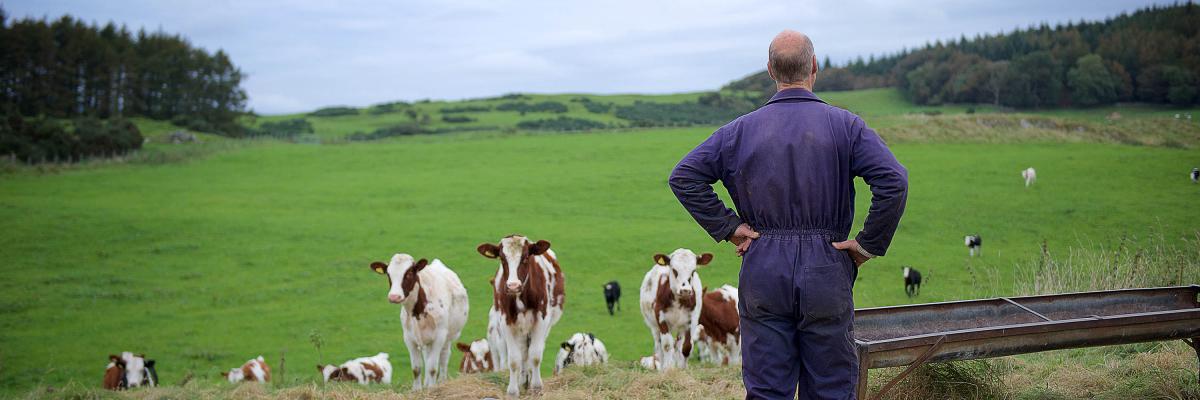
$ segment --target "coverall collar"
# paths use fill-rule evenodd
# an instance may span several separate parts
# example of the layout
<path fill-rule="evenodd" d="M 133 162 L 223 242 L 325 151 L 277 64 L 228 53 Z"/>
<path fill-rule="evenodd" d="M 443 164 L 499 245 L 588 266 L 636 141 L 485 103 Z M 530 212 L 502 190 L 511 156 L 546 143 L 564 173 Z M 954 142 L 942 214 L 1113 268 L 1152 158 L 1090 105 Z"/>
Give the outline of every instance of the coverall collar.
<path fill-rule="evenodd" d="M 788 101 L 815 101 L 825 103 L 812 92 L 803 88 L 790 88 L 778 92 L 765 104 L 769 104 Z"/>

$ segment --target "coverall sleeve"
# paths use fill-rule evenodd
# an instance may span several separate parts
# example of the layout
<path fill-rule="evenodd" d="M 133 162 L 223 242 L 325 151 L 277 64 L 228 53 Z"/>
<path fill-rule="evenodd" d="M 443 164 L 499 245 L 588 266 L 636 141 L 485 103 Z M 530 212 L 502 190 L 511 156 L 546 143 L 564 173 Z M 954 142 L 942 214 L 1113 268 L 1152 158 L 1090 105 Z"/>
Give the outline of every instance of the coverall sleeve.
<path fill-rule="evenodd" d="M 862 248 L 873 255 L 882 256 L 886 253 L 905 208 L 908 188 L 907 170 L 900 164 L 877 133 L 868 127 L 862 119 L 855 117 L 851 125 L 851 133 L 855 138 L 853 142 L 850 167 L 853 175 L 862 177 L 869 186 L 872 193 L 871 205 L 862 230 L 857 234 L 856 239 Z"/>
<path fill-rule="evenodd" d="M 673 170 L 667 182 L 680 202 L 702 228 L 717 242 L 725 240 L 743 221 L 719 199 L 712 186 L 722 176 L 721 149 L 727 128 L 721 128 L 684 157 Z"/>

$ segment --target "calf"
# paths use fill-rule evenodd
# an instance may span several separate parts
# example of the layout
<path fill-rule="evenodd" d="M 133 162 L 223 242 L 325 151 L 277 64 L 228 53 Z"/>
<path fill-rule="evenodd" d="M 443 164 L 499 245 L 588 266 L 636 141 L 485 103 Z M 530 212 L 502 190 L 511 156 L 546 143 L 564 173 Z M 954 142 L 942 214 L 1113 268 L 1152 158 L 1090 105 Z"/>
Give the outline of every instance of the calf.
<path fill-rule="evenodd" d="M 371 383 L 381 383 L 385 385 L 391 385 L 392 369 L 388 353 L 382 353 L 369 357 L 363 357 L 348 361 L 339 366 L 329 365 L 317 365 L 317 369 L 322 375 L 325 382 L 335 381 L 344 381 L 357 382 L 363 385 L 367 385 Z"/>
<path fill-rule="evenodd" d="M 457 348 L 464 354 L 459 369 L 460 373 L 478 373 L 495 371 L 494 359 L 490 351 L 489 342 L 485 339 L 480 339 L 467 344 L 460 342 L 456 343 Z"/>
<path fill-rule="evenodd" d="M 621 289 L 619 283 L 615 280 L 607 283 L 603 286 L 604 290 L 604 294 L 608 311 L 611 317 L 614 314 L 613 310 L 615 305 L 619 311 L 620 308 L 619 301 L 621 294 Z"/>
<path fill-rule="evenodd" d="M 424 259 L 416 260 L 408 254 L 395 254 L 389 263 L 375 262 L 371 264 L 372 270 L 389 278 L 388 300 L 392 303 L 402 305 L 400 315 L 404 339 L 409 352 L 413 376 L 413 390 L 433 386 L 447 379 L 451 347 L 460 336 L 467 319 L 469 308 L 467 292 L 457 275 L 436 258 L 431 263 Z"/>
<path fill-rule="evenodd" d="M 643 368 L 650 370 L 661 370 L 661 364 L 656 356 L 651 355 L 642 357 L 639 361 L 639 365 Z"/>
<path fill-rule="evenodd" d="M 144 386 L 152 387 L 157 386 L 157 375 L 154 369 L 155 364 L 154 360 L 146 360 L 144 354 L 135 354 L 129 351 L 121 353 L 120 358 L 124 364 L 124 373 L 125 387 L 131 388 L 135 387 Z M 110 355 L 110 359 L 115 356 Z"/>
<path fill-rule="evenodd" d="M 110 355 L 109 357 L 110 363 L 107 365 L 103 381 L 103 388 L 109 390 L 122 390 L 128 387 L 125 378 L 125 364 L 122 358 L 116 355 Z"/>
<path fill-rule="evenodd" d="M 977 235 L 969 235 L 965 237 L 965 245 L 968 247 L 970 256 L 974 257 L 977 252 L 982 255 L 981 249 L 982 241 L 981 236 Z"/>
<path fill-rule="evenodd" d="M 706 253 L 699 257 L 690 250 L 681 248 L 674 251 L 670 256 L 659 254 L 654 256 L 655 264 L 645 275 L 640 292 L 640 306 L 646 325 L 650 329 L 655 345 L 655 355 L 659 362 L 662 370 L 686 367 L 687 359 L 691 351 L 693 337 L 695 337 L 702 304 L 701 281 L 696 271 L 699 266 L 707 265 L 712 259 L 712 254 Z"/>
<path fill-rule="evenodd" d="M 256 358 L 248 361 L 239 368 L 234 368 L 227 372 L 222 372 L 221 375 L 225 377 L 230 383 L 237 383 L 246 380 L 253 380 L 261 383 L 270 381 L 270 368 L 265 362 L 264 357 L 260 355 Z"/>
<path fill-rule="evenodd" d="M 565 279 L 554 252 L 550 248 L 550 242 L 543 240 L 534 242 L 522 235 L 510 235 L 501 239 L 499 244 L 485 243 L 478 246 L 477 250 L 483 257 L 499 260 L 499 266 L 495 278 L 493 305 L 500 317 L 499 331 L 505 342 L 507 366 L 509 370 L 509 383 L 506 393 L 512 397 L 518 397 L 521 385 L 527 385 L 530 391 L 539 393 L 543 385 L 540 373 L 540 367 L 545 347 L 545 341 L 551 329 L 561 318 L 565 299 Z"/>
<path fill-rule="evenodd" d="M 722 365 L 741 365 L 739 320 L 738 311 L 738 289 L 729 285 L 724 285 L 719 288 L 704 295 L 698 322 L 698 331 L 696 343 L 697 352 L 701 360 Z"/>
<path fill-rule="evenodd" d="M 1030 167 L 1024 170 L 1023 170 L 1021 174 L 1025 181 L 1025 187 L 1031 186 L 1036 180 L 1036 170 L 1032 167 Z"/>
<path fill-rule="evenodd" d="M 1190 177 L 1194 184 L 1200 182 L 1200 168 L 1193 168 L 1193 169 L 1190 174 Z"/>
<path fill-rule="evenodd" d="M 920 288 L 922 281 L 922 277 L 918 270 L 905 265 L 902 269 L 903 278 L 904 278 L 905 291 L 908 297 L 911 298 L 919 295 Z"/>
<path fill-rule="evenodd" d="M 576 333 L 567 340 L 561 343 L 556 359 L 554 373 L 556 375 L 567 366 L 572 364 L 576 365 L 585 366 L 604 364 L 608 363 L 609 355 L 604 344 L 591 333 Z"/>

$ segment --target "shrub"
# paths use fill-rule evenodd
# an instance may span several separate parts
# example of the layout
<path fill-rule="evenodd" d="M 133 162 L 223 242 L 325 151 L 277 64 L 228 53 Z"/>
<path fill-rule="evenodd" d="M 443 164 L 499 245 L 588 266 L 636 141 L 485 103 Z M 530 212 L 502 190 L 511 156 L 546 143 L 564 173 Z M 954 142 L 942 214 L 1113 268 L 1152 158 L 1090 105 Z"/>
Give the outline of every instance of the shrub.
<path fill-rule="evenodd" d="M 411 123 L 401 124 L 380 128 L 375 130 L 370 133 L 356 132 L 347 136 L 348 140 L 356 141 L 375 140 L 397 136 L 406 136 L 420 134 L 430 132 L 422 128 L 419 124 Z"/>
<path fill-rule="evenodd" d="M 477 106 L 465 105 L 466 106 L 448 107 L 440 108 L 440 112 L 443 114 L 459 113 L 476 112 L 491 112 L 491 106 L 481 105 Z"/>
<path fill-rule="evenodd" d="M 494 108 L 498 111 L 516 111 L 521 113 L 522 115 L 528 112 L 539 112 L 564 113 L 568 111 L 567 106 L 562 103 L 551 101 L 547 101 L 531 104 L 523 102 L 513 102 L 503 103 Z"/>
<path fill-rule="evenodd" d="M 332 107 L 327 107 L 319 109 L 308 114 L 309 116 L 316 117 L 328 117 L 352 115 L 358 115 L 359 111 L 357 108 L 341 106 L 336 106 Z"/>
<path fill-rule="evenodd" d="M 595 121 L 584 119 L 561 116 L 553 119 L 542 119 L 531 121 L 521 121 L 516 126 L 521 129 L 534 130 L 569 131 L 600 129 L 608 127 L 606 124 Z"/>
<path fill-rule="evenodd" d="M 683 126 L 705 124 L 723 124 L 741 115 L 738 111 L 714 106 L 688 102 L 682 103 L 662 103 L 637 101 L 631 106 L 617 106 L 615 116 L 629 121 L 635 126 L 642 127 L 665 126 Z"/>
<path fill-rule="evenodd" d="M 477 120 L 471 117 L 463 116 L 447 116 L 445 114 L 442 118 L 443 121 L 449 123 L 464 123 L 473 122 Z"/>
<path fill-rule="evenodd" d="M 614 107 L 614 103 L 603 103 L 590 101 L 586 101 L 582 103 L 588 112 L 602 114 L 607 113 Z"/>
<path fill-rule="evenodd" d="M 286 138 L 298 136 L 304 134 L 313 134 L 314 130 L 310 122 L 303 118 L 291 119 L 273 122 L 263 122 L 257 130 L 252 130 L 252 135 L 259 135 Z"/>
<path fill-rule="evenodd" d="M 372 106 L 368 109 L 368 114 L 373 115 L 380 115 L 400 111 L 400 109 L 408 107 L 408 103 L 401 101 L 395 102 L 383 103 Z"/>
<path fill-rule="evenodd" d="M 121 155 L 140 148 L 144 140 L 136 125 L 129 121 L 117 118 L 102 120 L 92 117 L 77 118 L 68 125 L 60 121 L 44 118 L 24 118 L 17 114 L 9 114 L 0 119 L 0 156 L 13 156 L 22 161 L 29 163 L 44 161 L 77 160 L 87 157 Z"/>

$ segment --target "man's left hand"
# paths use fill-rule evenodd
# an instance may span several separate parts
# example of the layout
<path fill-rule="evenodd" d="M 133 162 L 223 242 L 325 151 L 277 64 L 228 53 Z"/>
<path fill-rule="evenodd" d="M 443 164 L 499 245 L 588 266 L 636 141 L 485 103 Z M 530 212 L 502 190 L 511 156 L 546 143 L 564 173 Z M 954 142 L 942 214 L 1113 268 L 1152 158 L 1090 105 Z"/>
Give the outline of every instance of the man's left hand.
<path fill-rule="evenodd" d="M 832 244 L 836 249 L 846 251 L 850 256 L 854 262 L 856 267 L 859 267 L 874 257 L 874 256 L 862 248 L 856 240 L 851 239 L 843 242 L 834 242 Z"/>

